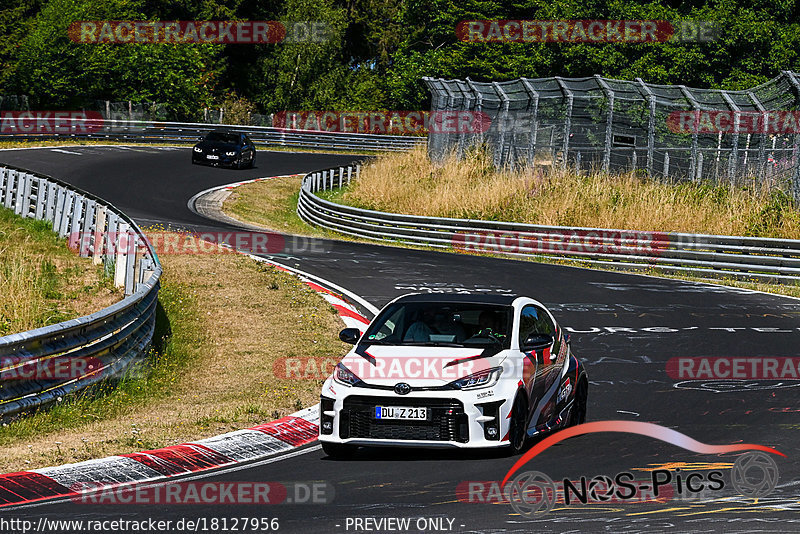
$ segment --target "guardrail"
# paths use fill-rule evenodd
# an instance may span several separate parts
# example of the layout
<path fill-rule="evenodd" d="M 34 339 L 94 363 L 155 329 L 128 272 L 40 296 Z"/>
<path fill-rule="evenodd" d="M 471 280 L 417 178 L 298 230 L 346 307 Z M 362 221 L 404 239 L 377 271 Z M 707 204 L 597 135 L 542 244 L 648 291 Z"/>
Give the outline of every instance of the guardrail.
<path fill-rule="evenodd" d="M 0 418 L 45 405 L 71 393 L 101 381 L 119 377 L 145 354 L 152 340 L 155 325 L 157 297 L 162 269 L 155 251 L 135 222 L 112 205 L 93 195 L 51 177 L 10 166 L 0 166 L 0 205 L 13 210 L 18 216 L 51 222 L 53 229 L 81 255 L 113 272 L 115 286 L 124 288 L 125 299 L 91 315 L 20 333 L 0 337 Z"/>
<path fill-rule="evenodd" d="M 791 283 L 800 282 L 800 240 L 676 233 L 666 233 L 594 228 L 548 226 L 495 221 L 471 220 L 409 215 L 361 209 L 334 203 L 320 198 L 313 193 L 347 185 L 360 174 L 360 164 L 309 173 L 304 177 L 298 201 L 297 213 L 306 223 L 348 235 L 380 241 L 390 241 L 470 252 L 494 253 L 513 256 L 550 256 L 573 259 L 603 267 L 628 270 L 654 269 L 662 272 L 683 273 L 703 277 L 732 277 L 737 279 Z"/>
<path fill-rule="evenodd" d="M 37 126 L 34 118 L 29 119 L 30 128 L 27 132 L 19 128 L 5 128 L 0 134 L 0 140 L 31 140 L 78 139 L 150 143 L 173 142 L 194 142 L 211 130 L 233 130 L 248 134 L 255 144 L 265 146 L 277 146 L 347 150 L 404 151 L 427 143 L 427 137 L 363 134 L 297 130 L 267 127 L 190 123 L 104 120 L 66 117 L 57 119 L 53 118 Z M 27 124 L 20 119 L 22 125 Z"/>

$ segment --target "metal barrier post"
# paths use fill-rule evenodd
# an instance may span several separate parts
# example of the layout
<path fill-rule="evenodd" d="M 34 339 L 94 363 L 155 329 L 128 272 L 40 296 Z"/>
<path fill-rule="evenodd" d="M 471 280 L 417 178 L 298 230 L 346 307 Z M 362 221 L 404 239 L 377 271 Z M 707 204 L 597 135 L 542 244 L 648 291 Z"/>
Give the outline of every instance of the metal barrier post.
<path fill-rule="evenodd" d="M 130 227 L 127 223 L 122 223 L 117 225 L 117 233 L 115 251 L 116 249 L 115 270 L 114 283 L 115 287 L 125 287 L 126 280 L 127 266 L 129 256 L 130 244 L 128 231 Z"/>

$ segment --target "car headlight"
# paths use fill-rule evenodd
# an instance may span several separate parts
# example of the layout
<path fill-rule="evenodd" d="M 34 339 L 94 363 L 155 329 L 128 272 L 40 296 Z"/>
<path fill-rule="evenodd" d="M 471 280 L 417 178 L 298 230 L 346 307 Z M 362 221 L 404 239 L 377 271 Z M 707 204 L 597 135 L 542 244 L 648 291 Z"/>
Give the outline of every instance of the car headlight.
<path fill-rule="evenodd" d="M 333 376 L 335 381 L 345 385 L 352 386 L 356 385 L 361 383 L 361 379 L 341 363 L 338 363 L 334 370 Z"/>
<path fill-rule="evenodd" d="M 225 152 L 225 155 L 228 156 L 235 156 L 236 154 L 236 152 L 234 151 L 228 151 L 230 152 Z"/>
<path fill-rule="evenodd" d="M 203 152 L 202 148 L 196 147 L 193 148 L 194 152 L 201 153 Z"/>
<path fill-rule="evenodd" d="M 453 388 L 462 390 L 489 387 L 494 385 L 498 382 L 499 378 L 502 373 L 502 367 L 497 367 L 486 370 L 483 370 L 454 381 L 449 384 Z"/>

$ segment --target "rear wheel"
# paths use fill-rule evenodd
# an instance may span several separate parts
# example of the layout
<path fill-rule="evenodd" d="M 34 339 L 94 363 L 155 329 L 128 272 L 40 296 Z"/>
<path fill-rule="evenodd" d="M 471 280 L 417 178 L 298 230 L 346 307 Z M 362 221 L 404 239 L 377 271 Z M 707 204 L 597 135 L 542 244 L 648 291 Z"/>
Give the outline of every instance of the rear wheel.
<path fill-rule="evenodd" d="M 343 444 L 326 442 L 321 442 L 322 448 L 326 455 L 335 459 L 344 459 L 352 456 L 356 448 L 355 446 Z"/>
<path fill-rule="evenodd" d="M 255 165 L 255 153 L 254 151 L 251 155 L 247 168 L 253 168 Z"/>

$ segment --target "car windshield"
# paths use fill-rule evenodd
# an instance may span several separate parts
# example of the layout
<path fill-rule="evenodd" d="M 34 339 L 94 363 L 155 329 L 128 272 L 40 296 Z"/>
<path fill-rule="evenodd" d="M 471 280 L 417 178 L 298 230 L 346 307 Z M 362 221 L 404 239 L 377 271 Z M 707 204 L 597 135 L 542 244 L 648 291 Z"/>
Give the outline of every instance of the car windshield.
<path fill-rule="evenodd" d="M 238 135 L 229 133 L 219 132 L 210 132 L 205 136 L 205 141 L 217 142 L 229 144 L 238 144 Z"/>
<path fill-rule="evenodd" d="M 363 343 L 370 344 L 476 347 L 490 347 L 509 348 L 512 317 L 512 307 L 491 304 L 440 302 L 400 302 L 390 306 L 380 314 L 368 329 L 362 339 Z"/>

